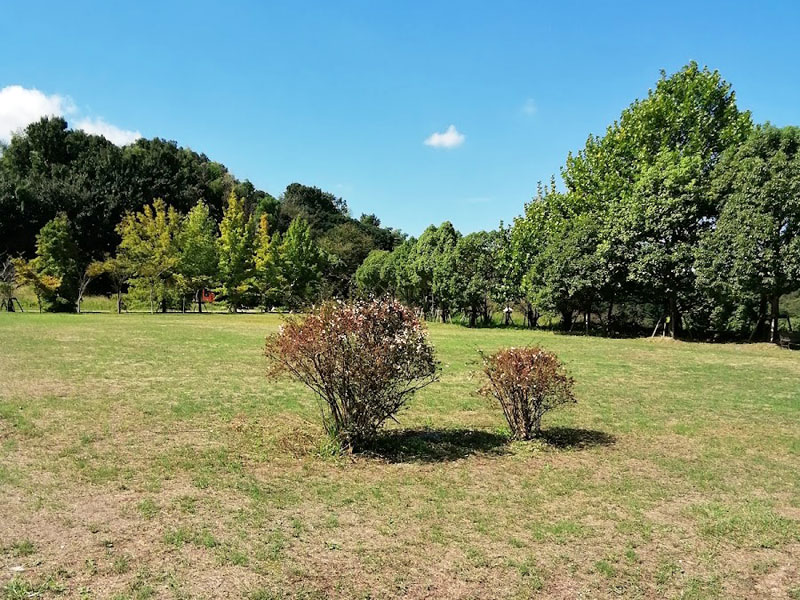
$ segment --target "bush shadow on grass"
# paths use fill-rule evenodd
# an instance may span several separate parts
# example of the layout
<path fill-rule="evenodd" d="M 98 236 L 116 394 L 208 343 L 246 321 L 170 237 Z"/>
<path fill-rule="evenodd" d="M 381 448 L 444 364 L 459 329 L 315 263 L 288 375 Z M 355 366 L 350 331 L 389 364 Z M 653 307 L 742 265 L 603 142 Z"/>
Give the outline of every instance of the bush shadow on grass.
<path fill-rule="evenodd" d="M 500 455 L 508 452 L 508 436 L 488 431 L 464 429 L 438 429 L 425 428 L 415 429 L 392 430 L 383 432 L 367 447 L 362 450 L 362 454 L 395 463 L 408 462 L 444 462 L 462 459 L 476 454 L 489 455 Z"/>
<path fill-rule="evenodd" d="M 579 450 L 586 449 L 598 446 L 608 446 L 616 443 L 616 437 L 603 431 L 576 428 L 562 427 L 553 427 L 542 431 L 541 435 L 541 439 L 549 445 L 557 449 L 566 449 Z"/>
<path fill-rule="evenodd" d="M 421 429 L 393 430 L 383 432 L 368 446 L 359 453 L 363 456 L 381 459 L 392 463 L 415 462 L 423 462 L 427 463 L 452 461 L 466 458 L 475 455 L 500 456 L 511 452 L 510 442 L 513 440 L 506 434 L 482 430 L 460 429 L 440 429 L 425 428 Z M 553 427 L 543 431 L 540 437 L 530 442 L 539 441 L 554 450 L 582 450 L 600 446 L 609 446 L 616 443 L 616 437 L 605 432 L 594 430 L 565 427 Z"/>

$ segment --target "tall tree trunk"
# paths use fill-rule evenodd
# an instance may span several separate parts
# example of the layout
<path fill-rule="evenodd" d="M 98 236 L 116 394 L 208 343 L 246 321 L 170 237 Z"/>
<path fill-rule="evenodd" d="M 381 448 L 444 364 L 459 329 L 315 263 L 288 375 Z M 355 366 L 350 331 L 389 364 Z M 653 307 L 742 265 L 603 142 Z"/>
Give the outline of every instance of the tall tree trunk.
<path fill-rule="evenodd" d="M 676 339 L 679 337 L 681 329 L 681 317 L 677 301 L 677 294 L 674 292 L 670 292 L 668 299 L 668 314 L 670 319 L 669 328 L 669 333 L 672 338 Z"/>
<path fill-rule="evenodd" d="M 611 322 L 613 314 L 614 301 L 612 297 L 609 302 L 607 313 L 607 317 L 605 327 L 605 331 L 607 336 L 611 336 Z"/>
<path fill-rule="evenodd" d="M 764 322 L 767 311 L 767 297 L 763 294 L 760 296 L 758 314 L 755 326 L 748 339 L 748 343 L 756 340 L 761 339 L 763 330 Z"/>
<path fill-rule="evenodd" d="M 203 295 L 202 290 L 198 290 L 196 294 L 196 298 L 198 306 L 198 313 L 202 313 L 202 311 Z"/>
<path fill-rule="evenodd" d="M 117 291 L 117 314 L 121 314 L 121 289 L 120 287 Z"/>
<path fill-rule="evenodd" d="M 770 341 L 776 343 L 779 341 L 779 308 L 780 296 L 776 294 L 771 297 L 770 326 Z"/>
<path fill-rule="evenodd" d="M 572 310 L 561 310 L 562 326 L 563 330 L 567 331 L 571 331 L 572 328 L 573 312 Z"/>
<path fill-rule="evenodd" d="M 473 328 L 476 326 L 477 320 L 477 311 L 476 309 L 473 305 L 470 309 L 469 318 L 469 327 Z"/>
<path fill-rule="evenodd" d="M 528 328 L 536 328 L 538 325 L 538 320 L 540 316 L 538 309 L 534 309 L 533 305 L 526 301 L 526 317 L 528 324 Z"/>

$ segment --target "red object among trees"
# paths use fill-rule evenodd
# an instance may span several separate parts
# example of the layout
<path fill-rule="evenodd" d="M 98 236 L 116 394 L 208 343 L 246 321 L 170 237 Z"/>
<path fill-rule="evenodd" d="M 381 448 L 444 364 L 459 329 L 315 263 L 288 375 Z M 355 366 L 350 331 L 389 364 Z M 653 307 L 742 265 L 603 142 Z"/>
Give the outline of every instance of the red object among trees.
<path fill-rule="evenodd" d="M 201 292 L 201 300 L 202 302 L 213 303 L 215 300 L 215 296 L 214 292 L 204 289 Z"/>

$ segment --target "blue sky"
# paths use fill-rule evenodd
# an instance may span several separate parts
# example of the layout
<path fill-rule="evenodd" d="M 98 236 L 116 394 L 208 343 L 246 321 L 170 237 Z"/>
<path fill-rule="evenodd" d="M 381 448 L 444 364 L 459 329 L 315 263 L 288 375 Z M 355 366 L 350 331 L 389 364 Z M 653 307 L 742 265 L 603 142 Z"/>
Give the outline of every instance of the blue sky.
<path fill-rule="evenodd" d="M 4 2 L 0 24 L 0 88 L 13 85 L 36 90 L 53 100 L 72 123 L 82 123 L 87 129 L 111 126 L 146 136 L 173 139 L 227 165 L 238 176 L 277 196 L 292 181 L 316 185 L 346 198 L 354 215 L 373 211 L 387 224 L 418 235 L 427 224 L 450 220 L 464 232 L 495 227 L 519 214 L 540 181 L 558 172 L 568 151 L 580 148 L 590 132 L 600 133 L 634 98 L 644 96 L 664 69 L 671 73 L 692 59 L 719 70 L 735 87 L 740 107 L 752 110 L 755 121 L 800 125 L 800 53 L 796 45 L 800 3 L 792 2 L 618 2 L 560 2 L 547 6 L 529 2 L 217 2 Z M 455 148 L 425 145 L 433 133 L 446 134 L 451 124 L 456 129 L 438 140 L 464 140 Z"/>

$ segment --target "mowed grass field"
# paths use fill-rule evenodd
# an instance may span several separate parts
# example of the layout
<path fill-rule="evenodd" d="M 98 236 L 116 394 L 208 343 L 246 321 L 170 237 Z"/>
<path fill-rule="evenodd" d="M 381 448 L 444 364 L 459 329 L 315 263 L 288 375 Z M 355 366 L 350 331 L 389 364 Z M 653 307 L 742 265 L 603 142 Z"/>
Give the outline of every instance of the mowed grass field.
<path fill-rule="evenodd" d="M 430 324 L 429 329 L 443 367 L 441 381 L 420 393 L 370 455 L 336 456 L 323 436 L 316 401 L 307 390 L 289 381 L 267 381 L 262 354 L 263 338 L 281 322 L 271 315 L 72 315 L 0 314 L 0 598 L 330 598 L 800 598 L 800 355 L 765 345 L 715 345 L 643 339 L 617 340 L 505 329 L 471 330 L 457 326 Z M 509 443 L 501 412 L 475 393 L 480 384 L 478 349 L 538 343 L 558 353 L 575 377 L 579 404 L 546 417 L 547 442 Z"/>

